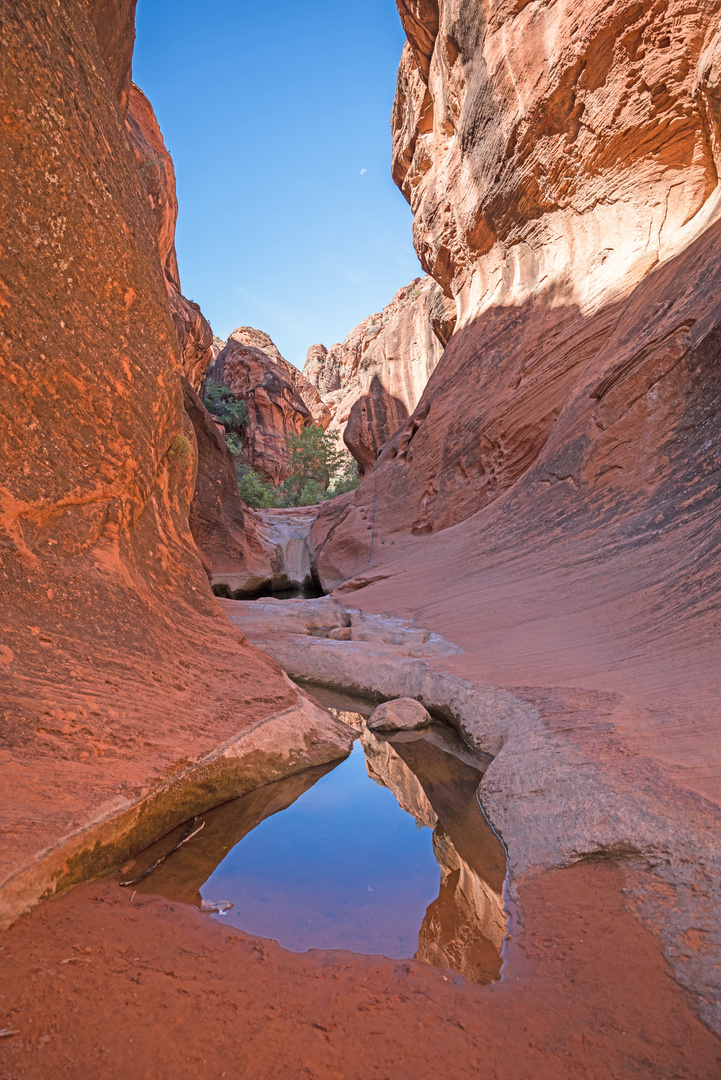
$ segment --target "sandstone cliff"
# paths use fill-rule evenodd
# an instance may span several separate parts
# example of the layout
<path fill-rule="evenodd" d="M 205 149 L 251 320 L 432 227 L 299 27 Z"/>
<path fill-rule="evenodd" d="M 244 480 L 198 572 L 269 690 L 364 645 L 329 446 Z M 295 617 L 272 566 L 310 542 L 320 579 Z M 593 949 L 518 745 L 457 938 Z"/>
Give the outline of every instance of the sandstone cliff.
<path fill-rule="evenodd" d="M 286 478 L 288 465 L 287 436 L 313 424 L 326 428 L 332 416 L 314 386 L 292 365 L 283 358 L 268 335 L 249 327 L 240 327 L 233 332 L 214 363 L 209 377 L 212 382 L 228 387 L 235 396 L 247 404 L 250 421 L 243 437 L 245 463 L 277 485 Z"/>
<path fill-rule="evenodd" d="M 0 267 L 0 406 L 4 423 L 0 447 L 0 573 L 2 577 L 0 668 L 3 708 L 0 888 L 0 924 L 58 886 L 101 869 L 188 816 L 187 800 L 202 762 L 206 794 L 217 801 L 236 763 L 212 755 L 258 722 L 299 707 L 301 700 L 275 664 L 251 647 L 217 610 L 189 530 L 188 517 L 196 476 L 196 437 L 183 408 L 180 352 L 168 300 L 169 223 L 159 230 L 126 128 L 134 2 L 19 0 L 3 9 L 0 72 L 6 120 L 0 148 L 0 214 L 4 223 Z"/>
<path fill-rule="evenodd" d="M 259 529 L 256 515 L 240 500 L 235 462 L 217 425 L 189 384 L 184 382 L 185 410 L 193 426 L 197 445 L 198 465 L 193 499 L 188 522 L 210 585 L 223 585 L 231 592 L 240 595 L 251 595 L 271 586 L 280 569 L 273 546 L 267 542 Z"/>
<path fill-rule="evenodd" d="M 378 452 L 413 410 L 453 331 L 455 309 L 432 279 L 426 276 L 402 288 L 382 312 L 369 316 L 351 332 L 342 344 L 333 345 L 329 351 L 319 344 L 309 350 L 303 374 L 318 390 L 332 414 L 331 429 L 338 431 L 359 465 L 361 476 L 374 465 Z"/>
<path fill-rule="evenodd" d="M 681 258 L 717 215 L 715 21 L 720 5 L 667 4 L 661 16 L 653 6 L 618 2 L 579 15 L 569 7 L 550 12 L 533 2 L 519 9 L 426 0 L 399 5 L 408 37 L 401 64 L 393 114 L 394 176 L 414 208 L 414 241 L 423 264 L 456 300 L 458 327 L 414 414 L 385 451 L 379 477 L 380 529 L 397 539 L 437 532 L 472 516 L 513 487 L 535 462 L 587 377 L 602 387 L 618 366 L 615 394 L 623 396 L 620 383 L 657 353 L 686 356 L 698 343 L 700 317 L 710 311 L 707 289 L 674 304 L 646 289 L 650 309 L 631 326 L 628 299 L 639 282 L 658 264 Z M 353 510 L 335 537 L 338 577 L 351 573 L 364 561 L 352 538 L 359 523 Z M 661 428 L 644 439 L 652 475 L 660 465 Z M 608 462 L 607 484 L 628 471 L 621 458 L 616 469 Z M 601 429 L 590 420 L 588 455 Z M 645 393 L 659 394 L 656 380 L 649 374 Z M 651 408 L 644 424 L 656 424 L 657 413 Z M 356 506 L 366 505 L 369 495 L 362 489 Z M 632 354 L 624 359 L 612 336 Z"/>
<path fill-rule="evenodd" d="M 717 515 L 719 355 L 721 336 L 717 170 L 718 3 L 612 4 L 587 9 L 427 2 L 401 7 L 408 33 L 394 110 L 395 174 L 415 209 L 415 244 L 426 266 L 456 298 L 459 324 L 413 415 L 382 452 L 375 504 L 373 483 L 365 479 L 350 505 L 323 510 L 314 530 L 320 575 L 327 588 L 357 574 L 363 608 L 412 612 L 469 650 L 474 676 L 490 683 L 577 687 L 626 694 L 619 725 L 635 745 L 663 760 L 681 782 L 721 800 L 721 762 L 711 734 L 717 722 L 719 635 L 713 618 L 721 542 Z"/>
<path fill-rule="evenodd" d="M 202 314 L 199 306 L 182 295 L 175 246 L 175 232 L 178 209 L 174 168 L 151 104 L 139 88 L 131 83 L 128 94 L 128 108 L 126 124 L 155 223 L 161 260 L 173 321 L 180 345 L 182 371 L 191 386 L 197 390 L 200 386 L 213 356 L 213 336 L 211 327 Z"/>

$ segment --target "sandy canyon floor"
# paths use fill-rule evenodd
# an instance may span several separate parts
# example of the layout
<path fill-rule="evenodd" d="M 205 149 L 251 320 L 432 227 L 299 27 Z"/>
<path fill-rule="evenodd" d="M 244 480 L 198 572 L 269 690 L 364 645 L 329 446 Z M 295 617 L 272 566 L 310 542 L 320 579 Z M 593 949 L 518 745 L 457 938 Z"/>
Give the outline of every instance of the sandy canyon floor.
<path fill-rule="evenodd" d="M 20 920 L 2 939 L 2 1018 L 16 1033 L 0 1042 L 2 1078 L 157 1078 L 174 1076 L 216 1078 L 502 1077 L 511 1080 L 557 1080 L 561 1077 L 610 1078 L 645 1077 L 715 1080 L 721 1072 L 721 1044 L 694 1014 L 689 997 L 669 975 L 657 940 L 623 906 L 623 872 L 609 863 L 588 863 L 547 875 L 522 889 L 500 984 L 474 988 L 425 965 L 338 952 L 297 954 L 229 929 L 190 907 L 121 889 L 110 879 L 87 883 Z"/>

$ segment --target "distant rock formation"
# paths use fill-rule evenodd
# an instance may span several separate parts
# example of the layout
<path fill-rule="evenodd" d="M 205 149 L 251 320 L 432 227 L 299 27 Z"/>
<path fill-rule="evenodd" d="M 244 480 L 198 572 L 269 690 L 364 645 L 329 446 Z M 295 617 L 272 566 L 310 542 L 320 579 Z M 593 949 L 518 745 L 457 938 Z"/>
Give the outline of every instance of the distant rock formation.
<path fill-rule="evenodd" d="M 193 425 L 198 451 L 198 464 L 194 495 L 190 511 L 189 524 L 205 570 L 211 585 L 224 585 L 229 594 L 252 595 L 271 586 L 276 568 L 274 547 L 263 540 L 254 512 L 241 502 L 234 460 L 218 427 L 198 396 L 188 383 L 184 382 L 185 410 Z"/>
<path fill-rule="evenodd" d="M 174 168 L 150 102 L 135 84 L 131 84 L 128 93 L 128 111 L 126 123 L 155 222 L 160 254 L 173 320 L 180 345 L 183 374 L 194 389 L 199 389 L 212 358 L 213 334 L 198 305 L 182 295 L 175 246 L 175 232 L 178 209 Z"/>
<path fill-rule="evenodd" d="M 413 410 L 453 331 L 455 308 L 432 279 L 426 277 L 414 281 L 400 290 L 382 312 L 369 316 L 350 333 L 343 343 L 334 345 L 328 351 L 321 343 L 310 347 L 303 371 L 304 376 L 315 386 L 332 413 L 331 429 L 339 432 L 358 463 L 361 476 L 374 465 L 378 452 Z"/>
<path fill-rule="evenodd" d="M 240 327 L 233 332 L 214 363 L 209 377 L 212 382 L 229 388 L 236 398 L 245 402 L 248 408 L 250 422 L 244 434 L 244 462 L 276 485 L 288 476 L 287 436 L 313 424 L 327 428 L 332 415 L 313 385 L 292 365 L 285 360 L 267 334 L 249 327 Z"/>

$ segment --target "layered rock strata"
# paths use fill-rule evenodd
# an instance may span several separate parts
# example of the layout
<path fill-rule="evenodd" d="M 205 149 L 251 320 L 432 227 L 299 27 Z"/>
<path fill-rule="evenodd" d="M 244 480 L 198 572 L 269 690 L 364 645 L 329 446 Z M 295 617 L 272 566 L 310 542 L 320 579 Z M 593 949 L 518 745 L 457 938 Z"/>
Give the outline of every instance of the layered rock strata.
<path fill-rule="evenodd" d="M 536 776 L 540 813 L 567 851 L 570 859 L 590 856 L 605 828 L 626 824 L 602 843 L 607 856 L 639 861 L 653 872 L 642 892 L 643 915 L 662 937 L 677 924 L 666 952 L 686 985 L 702 985 L 704 1017 L 719 1028 L 719 992 L 704 943 L 719 934 L 710 893 L 693 914 L 697 858 L 715 866 L 719 849 L 709 843 L 721 802 L 719 628 L 715 613 L 721 558 L 718 493 L 721 222 L 717 179 L 719 3 L 613 4 L 596 7 L 429 3 L 400 5 L 409 40 L 402 60 L 394 115 L 395 175 L 413 206 L 415 245 L 425 267 L 457 301 L 457 329 L 408 422 L 383 449 L 375 482 L 367 478 L 345 507 L 322 510 L 314 531 L 320 579 L 356 608 L 413 617 L 465 649 L 444 666 L 455 675 L 529 701 L 561 755 L 570 754 L 565 795 L 554 795 L 547 777 Z M 520 789 L 499 755 L 484 781 L 487 807 L 515 790 L 530 815 L 535 795 Z M 588 771 L 618 794 L 599 798 L 584 787 Z M 578 822 L 550 826 L 557 796 Z M 512 824 L 494 817 L 513 857 Z M 390 678 L 385 693 L 409 692 L 409 685 Z M 650 821 L 666 822 L 653 840 L 647 830 Z M 504 780 L 492 787 L 496 767 Z"/>
<path fill-rule="evenodd" d="M 125 125 L 134 4 L 20 0 L 3 10 L 0 67 L 6 121 L 0 149 L 0 213 L 4 222 L 0 269 L 0 407 L 5 421 L 0 446 L 0 571 L 2 583 L 0 664 L 3 734 L 0 793 L 0 907 L 4 923 L 48 893 L 101 869 L 188 816 L 196 797 L 229 797 L 243 752 L 228 749 L 267 723 L 276 732 L 253 757 L 266 778 L 343 754 L 347 736 L 326 727 L 281 672 L 218 613 L 187 523 L 196 478 L 197 442 L 183 407 L 179 348 L 168 300 L 167 281 L 148 195 Z"/>
<path fill-rule="evenodd" d="M 313 385 L 294 367 L 283 358 L 268 335 L 250 327 L 240 327 L 233 332 L 214 362 L 209 378 L 213 383 L 227 387 L 237 399 L 246 402 L 249 414 L 249 423 L 243 435 L 243 462 L 277 485 L 288 476 L 289 457 L 286 445 L 287 435 L 299 433 L 302 428 L 313 424 L 326 428 L 331 420 L 330 412 Z"/>
<path fill-rule="evenodd" d="M 351 332 L 342 344 L 333 345 L 329 351 L 319 344 L 309 350 L 303 374 L 318 390 L 332 414 L 331 429 L 337 431 L 358 463 L 361 475 L 374 465 L 378 452 L 413 410 L 452 333 L 455 320 L 455 309 L 432 279 L 426 276 L 401 289 L 382 312 L 369 316 Z"/>

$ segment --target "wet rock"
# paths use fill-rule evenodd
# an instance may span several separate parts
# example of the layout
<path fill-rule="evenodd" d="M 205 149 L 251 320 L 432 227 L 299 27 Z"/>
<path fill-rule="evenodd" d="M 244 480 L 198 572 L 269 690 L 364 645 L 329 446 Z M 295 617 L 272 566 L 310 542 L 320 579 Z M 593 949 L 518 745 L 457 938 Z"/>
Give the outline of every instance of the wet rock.
<path fill-rule="evenodd" d="M 639 754 L 623 728 L 624 708 L 612 709 L 615 696 L 588 691 L 510 689 L 447 670 L 448 660 L 387 643 L 328 640 L 272 628 L 270 621 L 254 626 L 225 606 L 234 622 L 278 660 L 291 677 L 333 690 L 337 687 L 366 699 L 411 697 L 448 719 L 471 747 L 493 757 L 478 791 L 485 811 L 508 850 L 511 897 L 522 880 L 552 866 L 568 866 L 582 859 L 624 859 L 625 866 L 650 869 L 650 878 L 641 872 L 631 888 L 635 903 L 664 939 L 676 978 L 700 996 L 702 1015 L 715 1030 L 721 1030 L 721 989 L 711 947 L 697 950 L 687 948 L 689 927 L 702 927 L 705 940 L 719 944 L 718 887 L 721 852 L 718 828 L 709 829 L 708 822 L 721 823 L 718 807 L 675 784 L 669 770 Z M 440 859 L 448 861 L 449 873 L 439 903 L 429 910 L 422 945 L 430 962 L 439 957 L 437 930 L 447 917 L 446 898 L 456 897 L 459 912 L 475 907 L 473 883 L 455 874 L 450 847 Z M 463 915 L 458 922 L 458 951 L 473 966 L 473 942 Z M 406 746 L 402 732 L 392 743 L 399 753 L 412 750 L 418 737 Z M 466 654 L 451 663 L 461 671 L 479 662 Z"/>
<path fill-rule="evenodd" d="M 399 698 L 384 703 L 378 707 L 367 721 L 367 725 L 370 730 L 376 732 L 383 732 L 415 730 L 428 726 L 431 722 L 431 716 L 420 702 L 411 698 Z"/>

